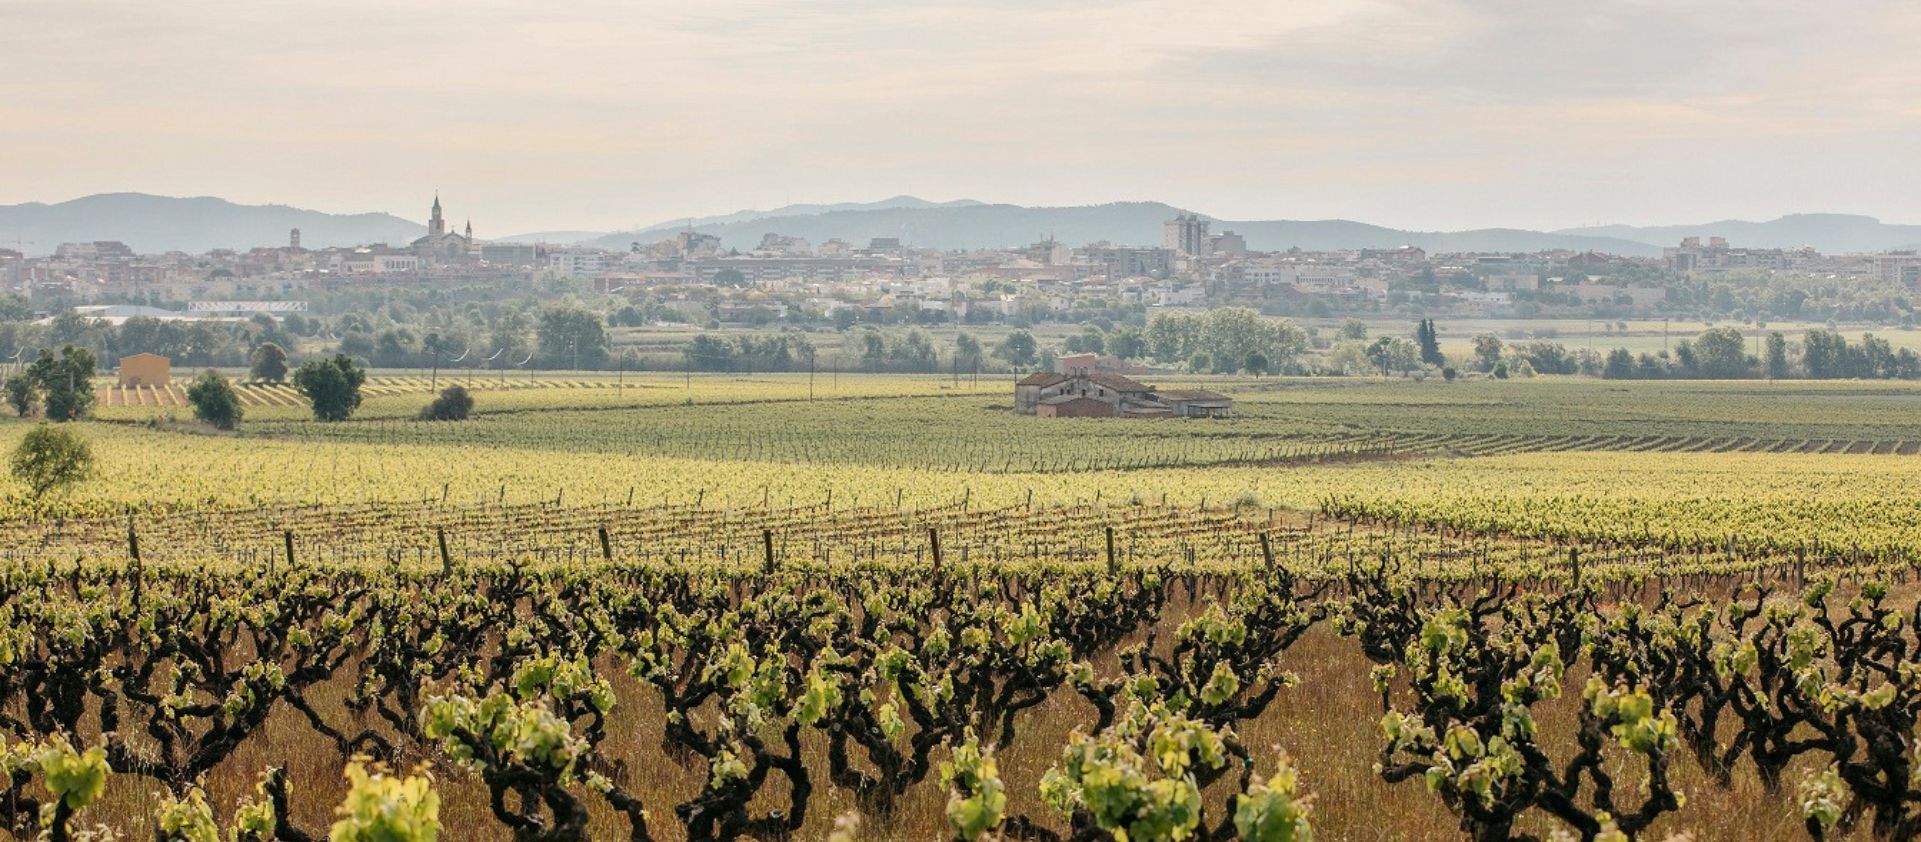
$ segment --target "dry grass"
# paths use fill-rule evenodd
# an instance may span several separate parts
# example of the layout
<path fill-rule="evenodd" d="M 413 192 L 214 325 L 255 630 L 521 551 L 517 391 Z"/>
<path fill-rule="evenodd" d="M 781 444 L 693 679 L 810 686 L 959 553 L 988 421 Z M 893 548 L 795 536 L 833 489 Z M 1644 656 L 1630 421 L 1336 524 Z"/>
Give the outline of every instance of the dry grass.
<path fill-rule="evenodd" d="M 1257 759 L 1256 774 L 1269 774 L 1279 753 L 1285 751 L 1302 771 L 1305 788 L 1314 794 L 1314 821 L 1321 838 L 1331 840 L 1463 839 L 1452 814 L 1416 780 L 1389 786 L 1371 770 L 1380 745 L 1378 698 L 1368 683 L 1369 664 L 1350 642 L 1317 627 L 1285 654 L 1281 664 L 1301 677 L 1300 686 L 1282 694 L 1264 715 L 1237 729 Z M 272 765 L 286 766 L 292 783 L 294 821 L 302 829 L 323 834 L 346 788 L 341 775 L 345 760 L 297 714 L 284 706 L 203 784 L 223 821 L 239 799 L 251 796 L 256 774 Z M 621 701 L 610 718 L 603 755 L 623 761 L 622 781 L 648 804 L 656 839 L 682 839 L 671 807 L 696 793 L 707 771 L 701 760 L 673 761 L 661 748 L 663 707 L 656 693 L 611 663 L 603 665 Z M 1657 824 L 1650 840 L 1685 831 L 1699 842 L 1757 842 L 1805 839 L 1792 791 L 1771 797 L 1745 768 L 1727 790 L 1712 786 L 1688 756 L 1676 761 L 1676 777 L 1689 798 L 1685 809 Z M 1095 710 L 1075 694 L 1064 691 L 1021 716 L 1016 743 L 998 754 L 1000 771 L 1010 790 L 1009 813 L 1052 818 L 1036 794 L 1037 784 L 1072 731 L 1089 727 Z M 436 762 L 445 840 L 507 840 L 511 836 L 491 816 L 484 787 L 461 771 Z M 84 826 L 107 825 L 127 839 L 151 838 L 150 820 L 165 791 L 145 779 L 122 774 L 111 779 L 106 796 L 82 816 Z M 904 796 L 892 817 L 865 817 L 862 834 L 869 839 L 937 840 L 945 837 L 944 794 L 935 774 Z M 826 741 L 812 731 L 804 746 L 816 788 L 800 839 L 824 839 L 837 815 L 854 809 L 853 797 L 826 781 Z M 1585 675 L 1572 668 L 1567 677 L 1569 693 L 1541 711 L 1543 734 L 1568 732 Z M 321 712 L 337 723 L 347 717 L 339 702 L 343 681 L 309 695 Z M 625 839 L 625 821 L 602 808 L 591 830 L 595 839 Z M 775 774 L 756 809 L 787 808 L 785 781 Z M 1209 793 L 1209 814 L 1220 816 L 1226 779 Z M 1187 612 L 1171 608 L 1160 626 L 1165 639 Z M 1638 766 L 1611 769 L 1625 783 L 1636 779 Z M 1809 761 L 1789 772 L 1790 787 L 1815 763 Z M 1543 835 L 1550 826 L 1540 819 L 1523 827 Z M 404 763 L 430 761 L 427 754 L 413 754 Z"/>

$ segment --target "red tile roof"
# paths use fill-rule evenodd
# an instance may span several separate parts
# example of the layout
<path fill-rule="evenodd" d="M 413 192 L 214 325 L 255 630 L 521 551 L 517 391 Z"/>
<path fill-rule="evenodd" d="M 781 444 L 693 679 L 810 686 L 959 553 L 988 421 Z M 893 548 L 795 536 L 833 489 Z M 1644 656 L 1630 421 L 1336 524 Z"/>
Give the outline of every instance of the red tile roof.
<path fill-rule="evenodd" d="M 1052 372 L 1038 372 L 1018 380 L 1016 386 L 1040 386 L 1044 387 L 1068 380 L 1067 376 Z"/>

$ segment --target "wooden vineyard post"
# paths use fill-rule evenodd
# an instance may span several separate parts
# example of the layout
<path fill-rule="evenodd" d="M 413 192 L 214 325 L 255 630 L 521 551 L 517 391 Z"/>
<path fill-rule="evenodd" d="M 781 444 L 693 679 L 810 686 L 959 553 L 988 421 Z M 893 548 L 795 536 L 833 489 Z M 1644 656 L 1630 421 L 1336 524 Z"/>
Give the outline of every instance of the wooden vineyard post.
<path fill-rule="evenodd" d="M 288 566 L 291 571 L 296 565 L 296 561 L 294 551 L 294 540 L 292 531 L 289 528 L 283 531 L 285 551 Z"/>
<path fill-rule="evenodd" d="M 1569 551 L 1569 563 L 1573 588 L 1578 590 L 1581 586 L 1582 573 L 1580 561 L 1580 552 L 1579 547 L 1571 547 Z"/>
<path fill-rule="evenodd" d="M 602 551 L 604 561 L 611 562 L 613 557 L 612 556 L 610 536 L 607 528 L 604 524 L 598 527 L 598 535 Z"/>
<path fill-rule="evenodd" d="M 775 572 L 775 555 L 771 529 L 763 529 L 764 558 L 764 572 L 770 576 Z"/>
<path fill-rule="evenodd" d="M 129 511 L 127 526 L 127 536 L 129 556 L 133 567 L 137 571 L 141 563 L 141 559 L 137 535 L 135 528 L 133 514 Z"/>
<path fill-rule="evenodd" d="M 1270 572 L 1275 571 L 1275 562 L 1270 540 L 1269 533 L 1265 532 L 1259 533 L 1259 540 L 1266 570 Z"/>
<path fill-rule="evenodd" d="M 450 572 L 452 566 L 444 527 L 436 527 L 438 549 L 443 573 Z"/>
<path fill-rule="evenodd" d="M 930 527 L 928 531 L 932 562 L 935 570 L 938 571 L 943 570 L 942 551 L 937 529 Z"/>
<path fill-rule="evenodd" d="M 1113 526 L 1109 525 L 1105 527 L 1107 566 L 1110 574 L 1119 574 L 1119 565 L 1115 550 Z"/>

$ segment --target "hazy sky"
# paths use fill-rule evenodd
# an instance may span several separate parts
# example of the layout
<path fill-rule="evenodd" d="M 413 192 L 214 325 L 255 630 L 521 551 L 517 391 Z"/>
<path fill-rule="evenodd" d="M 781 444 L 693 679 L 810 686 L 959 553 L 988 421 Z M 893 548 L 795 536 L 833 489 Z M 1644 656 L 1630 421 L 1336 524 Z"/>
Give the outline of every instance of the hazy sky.
<path fill-rule="evenodd" d="M 0 204 L 127 190 L 421 217 L 437 188 L 457 222 L 471 215 L 482 238 L 534 230 L 619 227 L 788 202 L 868 200 L 900 194 L 1046 205 L 1154 198 L 1227 218 L 1351 218 L 1410 228 L 1553 227 L 1605 222 L 1673 223 L 1837 210 L 1921 223 L 1921 1 L 1871 0 L 1409 0 L 954 0 L 950 2 L 656 2 L 336 0 L 0 0 Z"/>

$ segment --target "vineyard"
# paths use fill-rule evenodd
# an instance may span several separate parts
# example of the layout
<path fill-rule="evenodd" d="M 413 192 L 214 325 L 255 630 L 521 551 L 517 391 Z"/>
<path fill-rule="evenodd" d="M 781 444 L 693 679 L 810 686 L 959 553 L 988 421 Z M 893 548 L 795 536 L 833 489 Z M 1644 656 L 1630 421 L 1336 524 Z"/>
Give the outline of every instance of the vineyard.
<path fill-rule="evenodd" d="M 92 480 L 45 499 L 7 485 L 0 508 L 0 821 L 15 838 L 220 840 L 444 839 L 1035 839 L 1907 840 L 1921 838 L 1921 605 L 1917 390 L 1883 385 L 1638 384 L 1632 402 L 1601 384 L 1207 384 L 1234 391 L 1237 418 L 1218 422 L 1048 421 L 1011 415 L 1004 387 L 911 377 L 569 378 L 477 390 L 478 417 L 458 424 L 412 422 L 429 381 L 381 379 L 358 420 L 321 425 L 257 392 L 240 435 L 212 435 L 172 422 L 86 425 L 100 466 Z M 101 412 L 120 422 L 148 421 L 142 402 Z"/>

